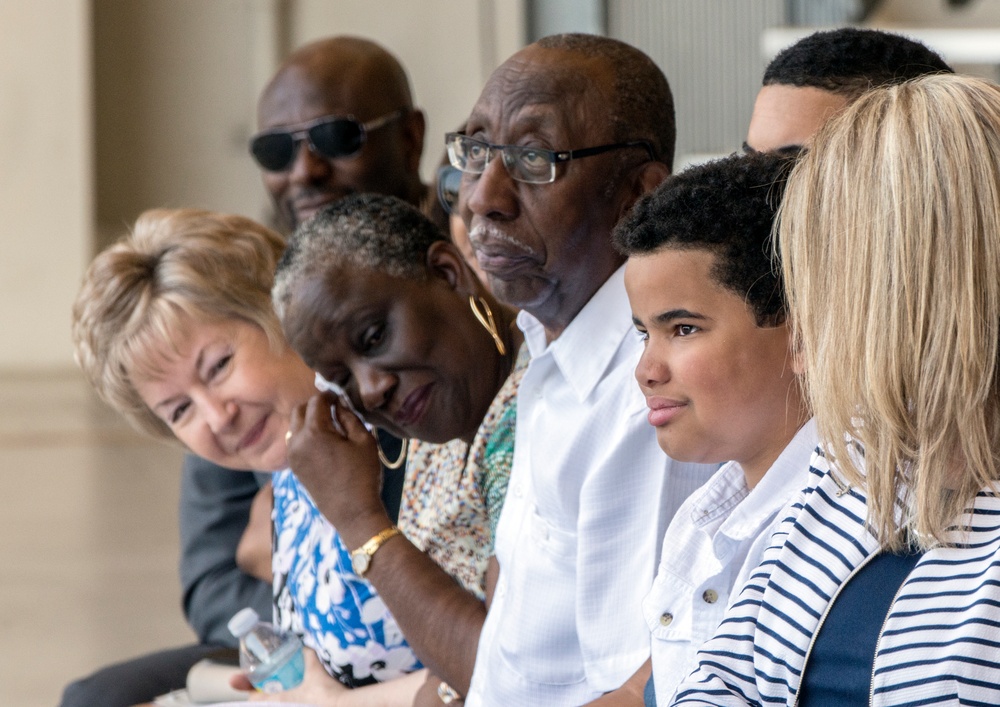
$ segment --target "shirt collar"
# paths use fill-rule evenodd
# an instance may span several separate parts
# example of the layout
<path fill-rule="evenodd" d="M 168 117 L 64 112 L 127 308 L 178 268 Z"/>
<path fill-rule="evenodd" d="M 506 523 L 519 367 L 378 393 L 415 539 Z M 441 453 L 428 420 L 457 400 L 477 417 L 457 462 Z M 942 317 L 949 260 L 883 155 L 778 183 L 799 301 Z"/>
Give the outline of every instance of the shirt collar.
<path fill-rule="evenodd" d="M 533 361 L 546 354 L 550 355 L 566 380 L 574 390 L 580 401 L 584 401 L 600 381 L 621 345 L 623 337 L 632 329 L 631 311 L 624 285 L 625 266 L 621 265 L 602 285 L 556 340 L 546 344 L 544 327 L 537 319 L 523 310 L 518 314 L 517 323 L 522 330 Z"/>
<path fill-rule="evenodd" d="M 711 522 L 722 513 L 728 515 L 720 529 L 721 533 L 735 540 L 742 540 L 756 536 L 762 527 L 788 500 L 794 493 L 809 485 L 808 468 L 812 452 L 819 441 L 815 420 L 810 418 L 799 430 L 753 489 L 748 491 L 742 468 L 735 462 L 726 463 L 693 498 L 692 512 L 695 525 L 704 525 Z"/>

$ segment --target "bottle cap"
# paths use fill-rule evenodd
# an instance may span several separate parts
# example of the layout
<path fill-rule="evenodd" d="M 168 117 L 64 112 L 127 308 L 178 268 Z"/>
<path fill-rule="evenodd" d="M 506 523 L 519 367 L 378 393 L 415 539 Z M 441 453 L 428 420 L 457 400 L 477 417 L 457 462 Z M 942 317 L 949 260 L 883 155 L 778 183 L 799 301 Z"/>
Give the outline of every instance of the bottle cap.
<path fill-rule="evenodd" d="M 250 607 L 246 607 L 235 614 L 230 620 L 227 625 L 228 629 L 232 635 L 238 638 L 242 637 L 252 629 L 259 621 L 259 616 L 255 610 Z"/>

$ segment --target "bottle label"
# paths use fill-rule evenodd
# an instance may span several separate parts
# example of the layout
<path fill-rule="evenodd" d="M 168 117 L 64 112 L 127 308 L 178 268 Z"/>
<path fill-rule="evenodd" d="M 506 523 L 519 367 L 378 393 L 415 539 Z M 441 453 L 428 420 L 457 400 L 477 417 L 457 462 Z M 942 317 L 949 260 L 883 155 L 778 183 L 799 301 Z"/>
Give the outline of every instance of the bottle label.
<path fill-rule="evenodd" d="M 261 670 L 262 666 L 250 676 L 251 682 L 257 690 L 270 694 L 286 691 L 299 685 L 304 677 L 304 659 L 301 644 L 297 644 L 294 653 L 285 660 L 285 656 L 279 655 L 274 656 L 277 666 L 272 670 Z"/>

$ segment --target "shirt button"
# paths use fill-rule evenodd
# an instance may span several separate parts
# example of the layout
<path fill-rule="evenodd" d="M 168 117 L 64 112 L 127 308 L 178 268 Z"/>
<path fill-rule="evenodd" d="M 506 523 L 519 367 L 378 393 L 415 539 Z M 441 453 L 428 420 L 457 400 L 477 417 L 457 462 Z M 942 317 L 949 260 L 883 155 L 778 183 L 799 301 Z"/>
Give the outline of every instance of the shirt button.
<path fill-rule="evenodd" d="M 662 626 L 667 626 L 671 624 L 673 620 L 673 616 L 669 613 L 663 613 L 660 618 L 659 621 Z"/>
<path fill-rule="evenodd" d="M 705 602 L 709 604 L 714 604 L 718 599 L 718 595 L 716 591 L 711 589 L 707 589 L 703 594 L 702 597 Z"/>
<path fill-rule="evenodd" d="M 523 490 L 520 484 L 515 484 L 514 489 L 514 494 L 516 498 L 522 498 L 523 496 Z"/>

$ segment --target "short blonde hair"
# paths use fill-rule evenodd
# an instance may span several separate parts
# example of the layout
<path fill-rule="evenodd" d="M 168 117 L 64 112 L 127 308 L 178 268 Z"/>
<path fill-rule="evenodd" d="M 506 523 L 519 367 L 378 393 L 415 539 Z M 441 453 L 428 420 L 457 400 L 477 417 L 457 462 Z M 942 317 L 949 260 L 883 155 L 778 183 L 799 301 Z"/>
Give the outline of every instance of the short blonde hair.
<path fill-rule="evenodd" d="M 73 308 L 73 337 L 76 360 L 102 399 L 123 414 L 133 426 L 156 437 L 173 438 L 170 428 L 143 403 L 133 384 L 132 375 L 152 374 L 166 347 L 176 347 L 175 334 L 186 318 L 202 321 L 244 320 L 260 327 L 277 350 L 286 345 L 269 297 L 275 267 L 285 247 L 282 236 L 245 217 L 191 209 L 149 210 L 139 217 L 130 233 L 98 255 L 89 267 Z"/>
<path fill-rule="evenodd" d="M 912 541 L 927 549 L 940 541 L 980 492 L 1000 478 L 1000 396 L 997 359 L 1000 352 L 1000 87 L 985 80 L 941 74 L 869 92 L 826 125 L 791 176 L 780 216 L 778 239 L 794 332 L 805 362 L 807 388 L 823 441 L 848 481 L 866 488 L 871 526 L 886 547 L 899 548 Z M 861 444 L 864 462 L 856 461 L 852 438 Z"/>

